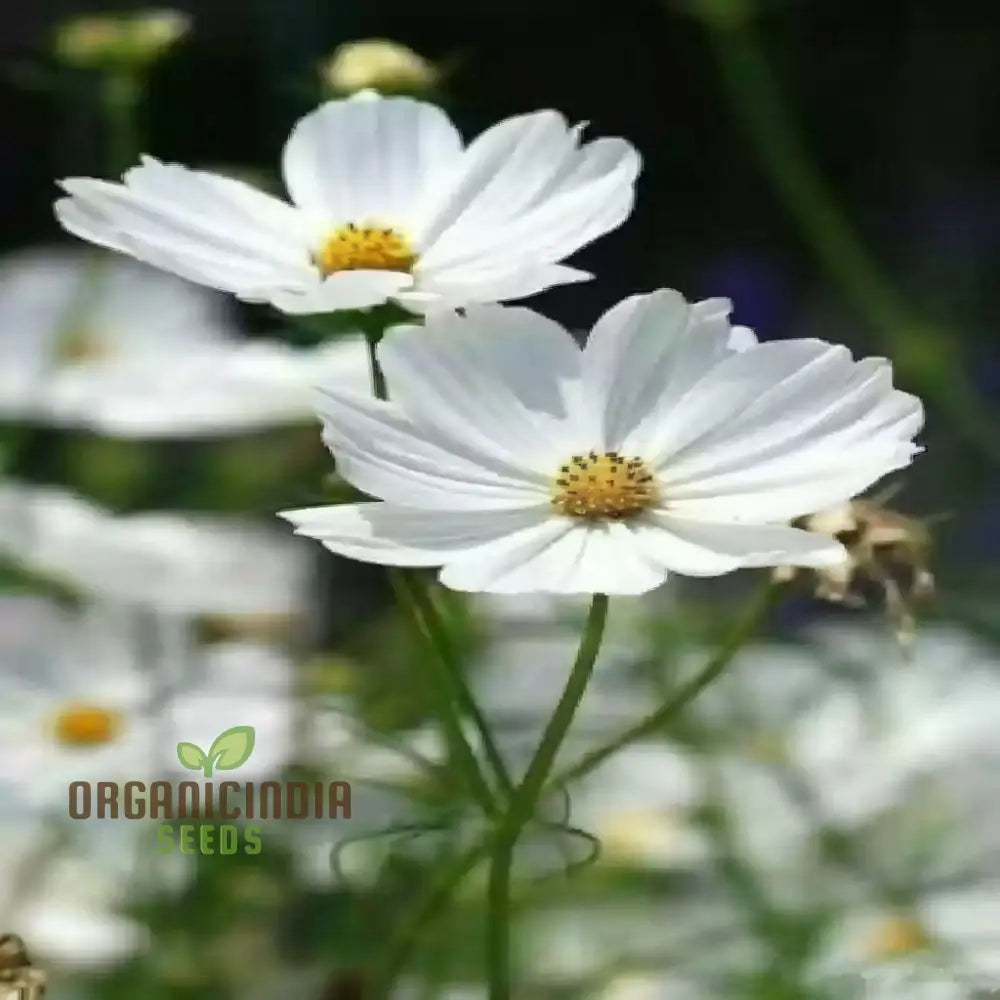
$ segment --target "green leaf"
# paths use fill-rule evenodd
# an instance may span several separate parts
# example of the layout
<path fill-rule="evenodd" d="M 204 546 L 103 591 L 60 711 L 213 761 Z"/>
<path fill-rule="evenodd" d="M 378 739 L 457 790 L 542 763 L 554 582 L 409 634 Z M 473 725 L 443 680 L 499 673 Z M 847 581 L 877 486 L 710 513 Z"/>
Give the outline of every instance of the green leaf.
<path fill-rule="evenodd" d="M 209 759 L 214 761 L 216 769 L 229 770 L 237 768 L 246 762 L 253 752 L 255 741 L 255 729 L 251 726 L 235 726 L 221 733 L 214 741 L 209 752 Z"/>
<path fill-rule="evenodd" d="M 207 759 L 204 753 L 197 745 L 187 742 L 181 742 L 177 744 L 177 753 L 178 759 L 182 766 L 191 770 L 201 770 Z"/>

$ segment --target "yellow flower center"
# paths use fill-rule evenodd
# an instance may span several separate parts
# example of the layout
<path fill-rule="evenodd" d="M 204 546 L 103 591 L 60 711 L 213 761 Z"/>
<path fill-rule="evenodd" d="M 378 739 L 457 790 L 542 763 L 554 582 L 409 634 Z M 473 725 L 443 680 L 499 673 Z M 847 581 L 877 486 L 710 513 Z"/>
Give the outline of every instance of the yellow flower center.
<path fill-rule="evenodd" d="M 108 354 L 108 347 L 104 339 L 86 328 L 71 330 L 61 338 L 55 348 L 54 359 L 56 365 L 70 365 L 87 361 L 100 359 Z"/>
<path fill-rule="evenodd" d="M 392 228 L 382 228 L 370 225 L 358 226 L 352 223 L 340 227 L 327 237 L 322 246 L 314 256 L 315 263 L 325 276 L 341 271 L 356 270 L 382 270 L 410 272 L 417 258 L 406 236 Z"/>
<path fill-rule="evenodd" d="M 876 926 L 872 934 L 865 943 L 865 952 L 871 960 L 889 960 L 906 956 L 928 948 L 932 942 L 930 936 L 925 928 L 919 921 L 912 917 L 898 915 L 889 917 Z"/>
<path fill-rule="evenodd" d="M 619 519 L 629 517 L 655 503 L 658 493 L 653 477 L 642 460 L 636 457 L 627 458 L 614 451 L 599 453 L 592 451 L 585 455 L 574 455 L 561 467 L 554 483 L 552 504 L 563 514 L 590 519 Z"/>
<path fill-rule="evenodd" d="M 122 720 L 119 713 L 94 705 L 81 703 L 68 706 L 55 717 L 54 732 L 56 741 L 63 746 L 77 748 L 97 747 L 111 742 L 121 728 Z"/>

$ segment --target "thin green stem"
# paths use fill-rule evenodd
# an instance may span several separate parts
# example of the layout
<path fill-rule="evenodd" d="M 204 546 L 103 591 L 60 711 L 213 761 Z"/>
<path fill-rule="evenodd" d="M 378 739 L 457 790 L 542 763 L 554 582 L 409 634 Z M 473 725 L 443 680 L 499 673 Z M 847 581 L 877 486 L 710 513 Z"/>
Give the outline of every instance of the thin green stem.
<path fill-rule="evenodd" d="M 440 915 L 449 902 L 453 894 L 479 861 L 488 854 L 488 841 L 479 843 L 455 857 L 430 886 L 409 917 L 399 925 L 393 935 L 387 950 L 387 956 L 381 964 L 380 975 L 380 986 L 375 995 L 388 1000 L 397 977 L 407 962 L 425 927 Z"/>
<path fill-rule="evenodd" d="M 497 826 L 493 846 L 488 889 L 487 964 L 490 1000 L 509 1000 L 511 993 L 510 947 L 510 890 L 515 846 L 525 826 L 533 816 L 547 778 L 589 682 L 603 638 L 608 606 L 607 595 L 594 594 L 577 655 L 565 688 L 522 781 L 514 790 L 505 813 Z"/>
<path fill-rule="evenodd" d="M 411 593 L 424 618 L 430 639 L 448 674 L 450 689 L 460 706 L 474 724 L 480 737 L 484 750 L 504 793 L 508 796 L 513 790 L 513 783 L 488 723 L 465 680 L 458 652 L 455 648 L 439 610 L 425 588 L 423 580 L 415 573 L 403 572 L 409 583 Z"/>
<path fill-rule="evenodd" d="M 487 815 L 495 815 L 496 809 L 492 791 L 482 773 L 479 762 L 472 751 L 464 734 L 451 672 L 441 656 L 437 653 L 431 629 L 411 585 L 412 576 L 399 569 L 389 569 L 389 578 L 398 602 L 434 653 L 427 659 L 435 673 L 430 687 L 438 702 L 437 708 L 447 741 L 455 757 L 456 763 L 469 790 Z"/>
<path fill-rule="evenodd" d="M 381 400 L 387 400 L 387 388 L 383 373 L 377 359 L 377 339 L 366 333 L 365 339 L 368 353 L 372 392 L 375 398 Z"/>
<path fill-rule="evenodd" d="M 870 326 L 901 371 L 954 422 L 956 429 L 983 454 L 1000 462 L 1000 440 L 990 432 L 996 417 L 982 400 L 964 370 L 954 337 L 913 313 L 889 281 L 844 212 L 814 162 L 785 105 L 780 88 L 749 18 L 705 17 L 714 55 L 730 102 L 752 144 L 764 172 L 797 225 L 801 235 L 825 269 Z"/>
<path fill-rule="evenodd" d="M 751 636 L 774 601 L 779 589 L 778 585 L 769 580 L 756 594 L 732 627 L 717 650 L 699 672 L 682 685 L 666 703 L 604 745 L 591 751 L 556 777 L 553 783 L 555 787 L 563 786 L 587 774 L 625 746 L 659 731 L 676 718 L 679 713 L 726 670 L 737 653 Z"/>
<path fill-rule="evenodd" d="M 141 82 L 136 70 L 128 67 L 118 67 L 106 71 L 102 84 L 102 93 L 108 169 L 112 175 L 119 176 L 129 167 L 135 164 L 141 152 L 137 111 L 142 92 Z"/>

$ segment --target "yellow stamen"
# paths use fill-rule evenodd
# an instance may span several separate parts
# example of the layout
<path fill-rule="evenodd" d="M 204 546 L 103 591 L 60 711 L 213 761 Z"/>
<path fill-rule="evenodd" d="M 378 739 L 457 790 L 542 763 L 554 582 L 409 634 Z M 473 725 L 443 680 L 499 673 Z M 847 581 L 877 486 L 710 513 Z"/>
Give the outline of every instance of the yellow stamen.
<path fill-rule="evenodd" d="M 879 924 L 865 944 L 865 950 L 869 958 L 875 960 L 889 960 L 906 956 L 928 948 L 932 943 L 929 933 L 916 918 L 898 915 L 889 917 Z"/>
<path fill-rule="evenodd" d="M 391 227 L 361 226 L 350 223 L 340 227 L 327 237 L 319 251 L 314 256 L 314 262 L 324 275 L 351 270 L 382 270 L 411 272 L 417 258 L 406 236 Z"/>
<path fill-rule="evenodd" d="M 120 730 L 122 723 L 120 713 L 90 704 L 80 703 L 69 706 L 58 714 L 54 723 L 54 732 L 56 741 L 64 746 L 78 748 L 97 747 L 111 742 Z"/>
<path fill-rule="evenodd" d="M 572 456 L 560 469 L 555 481 L 552 503 L 562 514 L 591 519 L 621 519 L 631 516 L 655 503 L 658 493 L 653 477 L 642 460 L 636 457 L 627 458 L 614 451 L 599 453 L 592 451 L 588 454 Z"/>

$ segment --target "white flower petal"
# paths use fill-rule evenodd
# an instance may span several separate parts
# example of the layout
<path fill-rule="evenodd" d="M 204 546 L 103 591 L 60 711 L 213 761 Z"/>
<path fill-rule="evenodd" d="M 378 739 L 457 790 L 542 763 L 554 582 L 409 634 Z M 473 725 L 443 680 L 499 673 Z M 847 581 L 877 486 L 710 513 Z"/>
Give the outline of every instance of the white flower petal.
<path fill-rule="evenodd" d="M 443 314 L 423 328 L 396 327 L 388 332 L 377 350 L 392 396 L 414 422 L 440 440 L 490 457 L 494 466 L 522 479 L 530 471 L 541 481 L 550 481 L 560 461 L 583 444 L 572 422 L 574 390 L 582 355 L 571 336 L 559 325 L 527 309 L 493 306 L 470 309 L 466 316 Z"/>
<path fill-rule="evenodd" d="M 653 589 L 664 582 L 666 574 L 663 568 L 652 562 L 635 542 L 635 537 L 626 525 L 614 522 L 594 523 L 563 517 L 552 517 L 532 532 L 501 539 L 471 555 L 456 559 L 445 566 L 440 575 L 443 584 L 457 590 L 493 593 L 516 593 L 526 591 L 563 594 L 600 593 L 619 595 L 637 595 Z"/>
<path fill-rule="evenodd" d="M 408 273 L 385 270 L 359 270 L 338 271 L 321 281 L 317 272 L 314 277 L 295 288 L 278 289 L 267 294 L 268 301 L 278 309 L 292 315 L 323 313 L 345 310 L 365 308 L 381 304 L 402 290 L 412 287 L 414 278 Z"/>
<path fill-rule="evenodd" d="M 405 97 L 373 98 L 365 100 L 330 101 L 301 119 L 292 130 L 282 155 L 285 183 L 294 202 L 332 225 L 353 221 L 361 224 L 370 220 L 410 230 L 418 221 L 422 204 L 449 180 L 462 152 L 462 140 L 445 113 L 435 106 Z"/>
<path fill-rule="evenodd" d="M 516 117 L 497 124 L 472 142 L 464 155 L 461 176 L 421 238 L 424 249 L 421 265 L 429 280 L 458 267 L 505 264 L 513 269 L 528 259 L 535 263 L 555 262 L 623 222 L 634 205 L 634 183 L 641 162 L 633 146 L 620 139 L 603 139 L 578 147 L 578 129 L 569 129 L 561 115 L 550 111 Z"/>
<path fill-rule="evenodd" d="M 844 426 L 851 439 L 868 437 L 882 418 L 882 401 L 903 405 L 908 417 L 919 416 L 916 400 L 902 393 L 887 395 L 886 387 L 878 382 L 871 394 L 867 382 L 879 369 L 878 358 L 855 364 L 846 348 L 815 340 L 795 340 L 762 344 L 749 351 L 731 352 L 709 372 L 683 402 L 659 421 L 650 441 L 648 459 L 668 467 L 679 477 L 688 453 L 702 455 L 701 449 L 714 440 L 723 441 L 730 435 L 755 435 L 754 442 L 760 447 L 778 447 L 830 419 L 835 426 Z M 861 427 L 850 418 L 873 408 L 872 416 L 880 418 L 869 426 Z M 861 413 L 843 412 L 859 394 Z M 917 429 L 908 423 L 898 436 L 905 439 Z"/>
<path fill-rule="evenodd" d="M 69 224 L 99 235 L 101 244 L 127 250 L 139 258 L 189 278 L 231 291 L 263 284 L 294 285 L 312 272 L 300 218 L 295 209 L 241 182 L 216 175 L 167 164 L 145 157 L 141 166 L 127 171 L 122 185 L 84 178 L 71 178 L 60 183 L 71 197 L 70 205 L 61 203 L 56 212 Z"/>
<path fill-rule="evenodd" d="M 439 566 L 459 556 L 470 555 L 496 541 L 523 533 L 530 535 L 539 524 L 551 518 L 548 505 L 508 511 L 449 511 L 445 517 L 438 511 L 409 508 L 383 503 L 361 503 L 284 511 L 279 515 L 296 526 L 296 532 L 315 538 L 334 553 L 370 563 L 409 566 Z"/>
<path fill-rule="evenodd" d="M 732 326 L 730 335 L 729 346 L 731 350 L 740 351 L 747 350 L 758 345 L 759 342 L 754 331 L 750 327 L 742 326 Z"/>
<path fill-rule="evenodd" d="M 660 482 L 667 505 L 676 510 L 697 510 L 700 502 L 707 517 L 773 521 L 801 515 L 850 498 L 887 473 L 906 465 L 918 450 L 909 440 L 923 422 L 920 401 L 891 387 L 891 368 L 880 358 L 854 362 L 846 350 L 811 340 L 760 345 L 722 364 L 700 383 L 683 412 L 661 424 Z M 762 390 L 758 377 L 765 372 L 769 375 Z"/>
<path fill-rule="evenodd" d="M 419 290 L 395 295 L 394 299 L 405 307 L 419 313 L 440 309 L 458 308 L 472 303 L 499 302 L 528 297 L 555 286 L 592 280 L 594 274 L 560 264 L 538 264 L 498 273 L 459 269 L 447 272 L 443 279 L 421 280 L 418 273 Z"/>
<path fill-rule="evenodd" d="M 350 483 L 371 495 L 406 506 L 445 510 L 478 510 L 522 507 L 548 501 L 545 485 L 528 477 L 514 478 L 490 469 L 489 462 L 473 450 L 460 450 L 437 444 L 424 437 L 394 404 L 331 390 L 323 393 L 319 406 L 324 425 L 324 441 L 336 456 L 338 472 Z"/>
<path fill-rule="evenodd" d="M 808 467 L 796 467 L 794 460 L 787 462 L 784 475 L 756 476 L 752 466 L 738 478 L 733 477 L 727 485 L 692 484 L 677 491 L 684 495 L 674 496 L 669 490 L 666 505 L 673 514 L 748 523 L 768 523 L 803 516 L 855 496 L 889 473 L 908 466 L 920 449 L 910 444 L 898 444 L 866 450 L 855 449 L 847 455 L 830 452 L 826 457 L 835 465 L 822 469 L 823 461 Z"/>
<path fill-rule="evenodd" d="M 728 352 L 729 329 L 725 299 L 690 307 L 679 292 L 663 289 L 649 294 L 629 297 L 604 314 L 593 328 L 584 351 L 584 392 L 599 422 L 594 428 L 602 448 L 625 449 L 631 454 L 645 454 L 651 432 L 641 429 L 658 418 L 660 409 L 678 403 L 692 386 Z"/>
<path fill-rule="evenodd" d="M 497 220 L 513 217 L 528 208 L 539 193 L 545 189 L 577 146 L 577 134 L 567 126 L 565 118 L 556 111 L 540 111 L 506 119 L 489 128 L 472 141 L 464 152 L 459 173 L 421 235 L 421 241 L 426 249 L 442 239 L 443 234 L 451 230 L 453 237 L 459 226 L 468 229 L 494 224 Z"/>
<path fill-rule="evenodd" d="M 667 570 L 693 576 L 716 576 L 739 568 L 783 565 L 806 566 L 826 566 L 842 564 L 846 557 L 845 548 L 831 538 L 783 525 L 749 525 L 722 523 L 675 516 L 659 511 L 651 511 L 633 525 L 639 544 L 650 559 L 659 563 Z"/>

